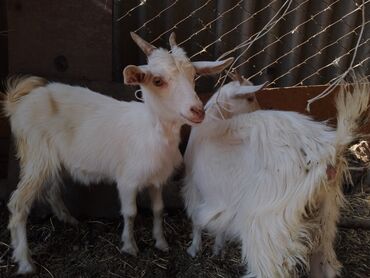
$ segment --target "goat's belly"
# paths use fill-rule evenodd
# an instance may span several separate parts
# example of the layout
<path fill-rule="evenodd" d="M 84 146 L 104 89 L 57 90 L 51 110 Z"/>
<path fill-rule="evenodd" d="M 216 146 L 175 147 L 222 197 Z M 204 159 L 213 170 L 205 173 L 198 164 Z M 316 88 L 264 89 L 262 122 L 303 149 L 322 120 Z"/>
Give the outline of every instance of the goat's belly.
<path fill-rule="evenodd" d="M 113 182 L 114 178 L 113 172 L 114 170 L 111 166 L 111 162 L 100 159 L 99 158 L 93 159 L 76 151 L 77 152 L 68 152 L 60 153 L 61 162 L 67 173 L 71 176 L 74 181 L 79 182 L 86 185 L 97 183 L 104 181 Z"/>
<path fill-rule="evenodd" d="M 73 179 L 74 180 L 81 183 L 85 185 L 95 184 L 103 181 L 108 182 L 113 182 L 113 178 L 109 178 L 109 175 L 104 174 L 99 172 L 94 172 L 94 171 L 77 168 L 72 168 L 74 169 L 69 169 L 69 173 Z"/>
<path fill-rule="evenodd" d="M 79 182 L 85 185 L 95 184 L 101 182 L 108 182 L 110 183 L 122 181 L 133 182 L 137 183 L 140 187 L 144 187 L 151 184 L 156 185 L 160 185 L 164 184 L 171 175 L 175 167 L 166 167 L 160 167 L 156 169 L 151 169 L 147 168 L 137 167 L 129 169 L 126 169 L 119 174 L 113 178 L 113 175 L 109 175 L 108 173 L 103 173 L 99 171 L 94 171 L 90 169 L 89 170 L 81 168 L 71 168 L 67 171 L 76 182 Z"/>

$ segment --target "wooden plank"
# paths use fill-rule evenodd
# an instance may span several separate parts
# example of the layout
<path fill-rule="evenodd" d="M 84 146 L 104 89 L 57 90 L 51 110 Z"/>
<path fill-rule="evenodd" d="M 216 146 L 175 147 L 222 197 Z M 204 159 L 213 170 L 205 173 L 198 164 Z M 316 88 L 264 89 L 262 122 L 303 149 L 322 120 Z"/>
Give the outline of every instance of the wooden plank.
<path fill-rule="evenodd" d="M 334 92 L 328 96 L 312 104 L 310 113 L 305 110 L 308 100 L 320 94 L 328 86 L 311 86 L 307 87 L 297 87 L 275 88 L 267 88 L 257 93 L 257 97 L 262 109 L 268 109 L 288 111 L 294 111 L 310 115 L 317 120 L 326 120 L 335 117 L 336 109 L 333 100 L 333 96 L 337 92 Z M 200 96 L 204 103 L 208 101 L 212 94 L 204 94 Z"/>
<path fill-rule="evenodd" d="M 307 87 L 298 87 L 276 88 L 267 88 L 258 93 L 257 97 L 262 109 L 268 109 L 288 111 L 294 111 L 312 116 L 316 120 L 322 121 L 325 120 L 329 120 L 330 124 L 336 125 L 336 109 L 334 100 L 339 88 L 336 89 L 326 97 L 318 100 L 310 105 L 310 112 L 306 111 L 307 101 L 312 98 L 318 95 L 325 90 L 328 86 L 309 86 Z M 207 102 L 212 94 L 205 94 L 200 96 L 203 102 Z M 370 122 L 366 126 L 362 127 L 361 132 L 370 133 Z"/>
<path fill-rule="evenodd" d="M 266 89 L 259 93 L 257 97 L 263 109 L 274 109 L 295 111 L 312 115 L 316 120 L 326 120 L 331 118 L 335 119 L 335 108 L 334 101 L 335 92 L 327 97 L 312 104 L 311 113 L 305 111 L 307 100 L 321 93 L 327 87 L 323 86 L 316 86 L 312 87 L 286 88 Z M 66 180 L 66 186 L 65 199 L 68 206 L 75 216 L 87 216 L 112 217 L 118 214 L 118 207 L 117 194 L 114 186 L 103 186 L 94 188 L 78 187 L 72 181 Z M 101 92 L 118 98 L 127 100 L 134 99 L 133 92 L 135 88 L 122 87 L 122 84 L 107 82 L 82 82 L 82 84 Z M 6 199 L 15 186 L 19 175 L 18 164 L 13 155 L 10 156 L 7 181 L 0 181 L 0 199 Z M 164 197 L 167 208 L 178 208 L 182 206 L 179 191 L 182 185 L 177 181 L 171 181 L 170 185 L 165 188 Z M 0 118 L 0 135 L 9 136 L 9 129 L 6 118 Z M 186 125 L 182 131 L 182 144 L 180 148 L 182 152 L 185 150 L 190 128 Z M 148 206 L 150 202 L 145 198 L 139 198 L 139 206 L 144 207 Z M 206 102 L 212 94 L 200 94 L 202 101 Z M 367 125 L 366 130 L 370 130 Z"/>
<path fill-rule="evenodd" d="M 6 6 L 6 1 L 4 0 L 0 0 L 0 79 L 4 78 L 8 73 L 8 39 L 7 35 L 8 31 L 7 23 Z M 0 86 L 0 91 L 1 89 L 1 84 Z"/>
<path fill-rule="evenodd" d="M 257 98 L 261 105 L 262 109 L 272 109 L 288 111 L 295 111 L 309 115 L 310 115 L 317 120 L 328 120 L 332 119 L 333 124 L 335 124 L 336 111 L 334 102 L 334 98 L 336 91 L 324 98 L 315 102 L 311 106 L 311 112 L 306 111 L 307 100 L 321 93 L 327 86 L 311 86 L 309 87 L 277 88 L 268 88 L 258 93 Z M 131 100 L 133 99 L 133 90 L 124 88 L 121 84 L 116 83 L 104 82 L 100 84 L 102 82 L 82 82 L 87 86 L 120 99 Z M 10 131 L 8 121 L 5 117 L 0 117 L 0 137 L 9 137 Z M 212 94 L 201 94 L 200 97 L 204 103 L 210 98 Z M 370 124 L 368 124 L 363 128 L 363 132 L 370 133 Z M 183 141 L 186 142 L 188 132 L 185 131 L 183 137 Z M 104 87 L 108 88 L 105 91 Z"/>
<path fill-rule="evenodd" d="M 0 117 L 0 138 L 9 138 L 10 136 L 10 129 L 8 121 L 8 119 L 4 117 Z"/>
<path fill-rule="evenodd" d="M 85 0 L 76 1 L 72 0 L 57 1 L 41 0 L 34 1 L 23 0 L 7 1 L 8 23 L 8 29 L 12 31 L 8 33 L 9 49 L 9 74 L 20 73 L 35 74 L 47 77 L 68 78 L 78 80 L 95 80 L 112 81 L 112 1 L 100 0 L 93 1 Z"/>
<path fill-rule="evenodd" d="M 308 99 L 310 99 L 318 95 L 325 90 L 328 86 L 310 86 L 308 87 L 298 87 L 286 88 L 266 89 L 257 96 L 263 109 L 273 109 L 289 111 L 295 111 L 312 116 L 316 120 L 322 121 L 325 120 L 329 120 L 330 124 L 336 126 L 336 116 L 335 97 L 339 90 L 339 86 L 330 94 L 324 98 L 318 100 L 311 104 L 309 113 L 306 109 Z M 365 133 L 370 133 L 370 122 L 365 125 L 366 126 L 361 127 L 360 132 Z"/>

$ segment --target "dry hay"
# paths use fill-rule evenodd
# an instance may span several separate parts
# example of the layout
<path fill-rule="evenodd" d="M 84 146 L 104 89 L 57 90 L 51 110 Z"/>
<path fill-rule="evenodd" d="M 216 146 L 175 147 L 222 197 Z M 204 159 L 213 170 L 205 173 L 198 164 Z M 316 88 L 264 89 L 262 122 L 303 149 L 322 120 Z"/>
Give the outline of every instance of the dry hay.
<path fill-rule="evenodd" d="M 240 262 L 240 250 L 236 243 L 229 244 L 223 258 L 211 256 L 211 248 L 213 241 L 209 236 L 204 237 L 203 252 L 194 260 L 187 255 L 186 250 L 190 243 L 190 235 L 191 231 L 189 222 L 182 211 L 176 211 L 165 215 L 164 228 L 171 250 L 168 254 L 154 249 L 154 242 L 151 235 L 152 218 L 149 212 L 141 211 L 137 219 L 135 233 L 141 253 L 138 258 L 121 254 L 119 250 L 120 246 L 120 234 L 122 230 L 122 223 L 119 219 L 111 220 L 85 220 L 75 227 L 61 223 L 54 217 L 43 219 L 31 218 L 28 228 L 28 235 L 31 249 L 38 268 L 38 273 L 32 277 L 156 277 L 173 277 L 182 278 L 195 277 L 199 278 L 216 277 L 240 277 L 244 272 L 244 267 Z M 339 228 L 337 245 L 337 254 L 344 266 L 343 277 L 370 277 L 370 231 Z M 7 228 L 8 214 L 5 207 L 1 205 L 0 236 L 0 277 L 8 277 L 13 276 L 16 269 L 11 260 L 11 254 L 9 246 L 9 234 Z M 370 217 L 370 195 L 362 194 L 348 196 L 349 204 L 342 214 L 348 216 L 355 215 L 361 217 Z"/>
<path fill-rule="evenodd" d="M 337 240 L 337 252 L 339 259 L 344 264 L 343 277 L 370 277 L 370 230 L 352 229 L 346 229 L 340 228 Z M 370 219 L 370 194 L 361 193 L 347 196 L 348 203 L 342 212 L 342 217 L 351 217 L 355 216 L 361 218 Z"/>
<path fill-rule="evenodd" d="M 151 233 L 152 217 L 147 211 L 140 211 L 135 224 L 135 234 L 139 248 L 141 252 L 137 258 L 120 253 L 120 235 L 122 231 L 122 223 L 119 219 L 113 220 L 89 220 L 83 221 L 76 227 L 63 224 L 54 217 L 47 219 L 31 219 L 28 229 L 28 236 L 31 249 L 38 268 L 38 273 L 34 277 L 155 277 L 177 277 L 181 278 L 190 277 L 239 277 L 243 273 L 244 267 L 239 263 L 240 249 L 234 244 L 229 245 L 223 259 L 211 256 L 211 241 L 210 237 L 204 237 L 204 248 L 200 256 L 194 260 L 186 254 L 186 249 L 190 242 L 190 227 L 185 215 L 181 210 L 165 215 L 164 222 L 165 233 L 171 249 L 168 254 L 155 249 Z M 0 230 L 0 256 L 3 260 L 0 264 L 0 277 L 8 277 L 14 274 L 16 268 L 11 259 L 11 253 L 8 245 L 9 241 L 9 234 L 6 228 L 8 217 L 6 209 L 2 207 Z"/>

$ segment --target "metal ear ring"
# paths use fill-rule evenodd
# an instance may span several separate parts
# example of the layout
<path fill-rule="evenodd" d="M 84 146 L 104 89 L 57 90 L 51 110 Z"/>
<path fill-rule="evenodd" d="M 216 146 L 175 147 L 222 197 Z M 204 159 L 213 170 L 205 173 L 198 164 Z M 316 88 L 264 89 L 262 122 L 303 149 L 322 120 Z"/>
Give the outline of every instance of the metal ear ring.
<path fill-rule="evenodd" d="M 136 90 L 134 94 L 136 99 L 141 100 L 139 101 L 143 101 L 142 92 L 139 88 L 138 90 Z M 138 95 L 139 91 L 141 94 L 141 96 Z"/>

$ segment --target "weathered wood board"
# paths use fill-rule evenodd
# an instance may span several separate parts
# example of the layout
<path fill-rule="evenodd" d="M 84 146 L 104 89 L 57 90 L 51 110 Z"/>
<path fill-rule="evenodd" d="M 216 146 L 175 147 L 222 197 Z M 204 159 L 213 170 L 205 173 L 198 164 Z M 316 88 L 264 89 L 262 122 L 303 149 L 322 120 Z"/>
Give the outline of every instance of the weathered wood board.
<path fill-rule="evenodd" d="M 327 87 L 323 86 L 314 86 L 312 87 L 286 88 L 266 89 L 258 94 L 258 99 L 263 109 L 275 109 L 301 112 L 311 115 L 318 120 L 325 120 L 332 119 L 335 125 L 336 108 L 335 110 L 334 99 L 335 91 L 327 97 L 312 104 L 310 113 L 305 111 L 307 100 L 321 93 Z M 115 187 L 112 186 L 99 185 L 93 188 L 89 188 L 82 186 L 67 186 L 68 189 L 65 195 L 66 203 L 75 215 L 80 216 L 97 216 L 102 217 L 117 216 L 119 211 L 119 204 Z M 120 84 L 92 82 L 86 83 L 86 85 L 92 88 L 120 99 L 130 100 L 133 96 L 132 90 L 125 88 Z M 167 206 L 172 208 L 181 207 L 181 200 L 179 197 L 179 191 L 181 184 L 177 181 L 171 181 L 165 191 L 165 202 Z M 0 194 L 0 198 L 8 195 L 15 186 L 17 179 L 17 164 L 12 154 L 10 156 L 11 160 L 8 171 L 11 173 L 8 179 L 2 182 L 7 184 L 4 188 L 0 187 L 0 190 L 7 190 L 6 194 Z M 9 127 L 5 118 L 0 118 L 0 137 L 9 137 Z M 185 127 L 182 133 L 183 140 L 180 148 L 184 151 L 190 127 Z M 150 203 L 145 195 L 138 202 L 145 207 Z M 210 94 L 202 94 L 201 97 L 204 102 L 212 95 Z M 363 128 L 365 133 L 370 131 L 369 124 Z M 66 184 L 73 184 L 73 181 L 67 180 Z"/>

